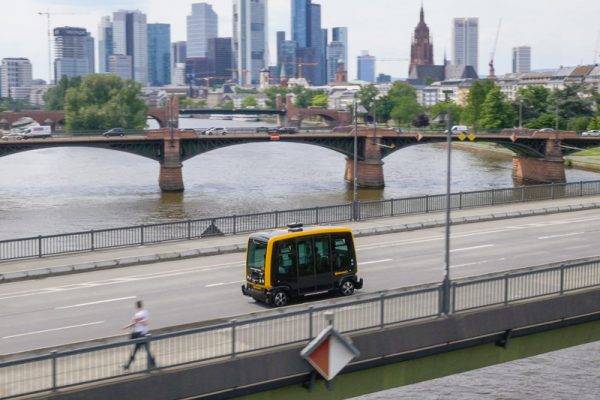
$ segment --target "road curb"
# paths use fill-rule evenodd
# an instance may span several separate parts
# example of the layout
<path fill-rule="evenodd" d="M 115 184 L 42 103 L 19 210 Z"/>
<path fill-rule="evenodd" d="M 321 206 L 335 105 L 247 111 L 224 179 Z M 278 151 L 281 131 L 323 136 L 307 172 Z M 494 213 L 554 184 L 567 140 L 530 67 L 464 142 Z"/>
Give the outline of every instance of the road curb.
<path fill-rule="evenodd" d="M 151 264 L 161 262 L 189 259 L 244 252 L 246 248 L 245 243 L 187 250 L 179 252 L 170 252 L 151 255 L 133 256 L 116 259 L 35 269 L 31 270 L 9 272 L 0 274 L 0 284 L 65 275 Z M 513 212 L 486 214 L 476 216 L 458 217 L 451 220 L 453 226 L 502 220 L 589 210 L 600 208 L 600 203 L 587 203 L 567 206 L 544 208 Z M 366 237 L 444 227 L 445 221 L 437 220 L 420 223 L 400 224 L 354 230 L 354 237 Z"/>

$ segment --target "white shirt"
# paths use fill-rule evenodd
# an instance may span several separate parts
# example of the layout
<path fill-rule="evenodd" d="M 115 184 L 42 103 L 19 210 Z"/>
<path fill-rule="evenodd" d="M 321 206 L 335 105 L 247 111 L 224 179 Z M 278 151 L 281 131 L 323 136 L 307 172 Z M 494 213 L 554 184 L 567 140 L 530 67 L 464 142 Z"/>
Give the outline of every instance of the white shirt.
<path fill-rule="evenodd" d="M 133 332 L 138 333 L 145 335 L 148 333 L 148 325 L 149 313 L 146 309 L 142 309 L 135 313 L 134 319 L 135 321 L 133 328 Z"/>

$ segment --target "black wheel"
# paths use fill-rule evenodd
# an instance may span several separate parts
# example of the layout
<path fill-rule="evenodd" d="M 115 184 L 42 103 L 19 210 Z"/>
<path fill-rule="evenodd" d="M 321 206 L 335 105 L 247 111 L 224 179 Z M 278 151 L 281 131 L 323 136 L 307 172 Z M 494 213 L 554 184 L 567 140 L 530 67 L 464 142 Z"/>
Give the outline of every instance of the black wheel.
<path fill-rule="evenodd" d="M 342 283 L 339 290 L 341 295 L 344 296 L 350 296 L 354 294 L 355 288 L 355 283 L 350 279 L 343 281 Z"/>
<path fill-rule="evenodd" d="M 288 293 L 282 290 L 281 291 L 277 291 L 273 296 L 271 300 L 271 304 L 275 307 L 282 307 L 286 306 L 289 302 L 289 297 Z"/>

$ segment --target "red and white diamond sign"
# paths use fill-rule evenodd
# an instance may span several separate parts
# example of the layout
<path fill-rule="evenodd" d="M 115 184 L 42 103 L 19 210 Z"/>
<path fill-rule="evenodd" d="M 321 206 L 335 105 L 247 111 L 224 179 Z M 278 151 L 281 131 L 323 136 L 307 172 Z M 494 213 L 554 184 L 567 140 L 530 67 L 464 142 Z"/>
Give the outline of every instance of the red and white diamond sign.
<path fill-rule="evenodd" d="M 323 378 L 329 381 L 339 374 L 342 370 L 349 362 L 360 354 L 350 340 L 336 331 L 332 325 L 324 330 L 302 350 L 301 356 L 307 360 Z"/>

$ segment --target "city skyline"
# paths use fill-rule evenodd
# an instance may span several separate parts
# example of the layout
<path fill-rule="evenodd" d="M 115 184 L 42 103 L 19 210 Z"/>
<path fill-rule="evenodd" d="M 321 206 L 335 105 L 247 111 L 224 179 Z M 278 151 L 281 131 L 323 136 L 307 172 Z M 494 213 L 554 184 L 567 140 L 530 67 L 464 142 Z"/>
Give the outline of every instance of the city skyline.
<path fill-rule="evenodd" d="M 480 19 L 479 72 L 486 71 L 499 17 L 504 17 L 496 58 L 497 74 L 503 74 L 512 71 L 512 48 L 529 44 L 535 51 L 531 69 L 537 69 L 593 62 L 597 29 L 593 16 L 600 13 L 600 5 L 579 0 L 575 0 L 568 5 L 558 2 L 549 7 L 546 2 L 532 1 L 525 5 L 513 0 L 504 1 L 501 5 L 482 5 L 472 0 L 450 1 L 431 0 L 424 3 L 428 23 L 435 46 L 435 63 L 441 63 L 444 51 L 451 55 L 452 18 L 473 16 Z M 173 29 L 172 41 L 185 40 L 185 19 L 193 2 L 175 0 L 166 5 L 156 0 L 144 2 L 136 0 L 117 2 L 110 0 L 98 5 L 88 1 L 59 0 L 51 2 L 44 0 L 26 0 L 15 5 L 12 14 L 2 13 L 0 21 L 5 28 L 0 41 L 1 57 L 27 57 L 32 61 L 34 77 L 47 79 L 47 48 L 46 21 L 35 13 L 50 7 L 51 12 L 71 12 L 79 15 L 57 15 L 52 18 L 52 26 L 73 26 L 85 28 L 97 39 L 98 25 L 100 18 L 120 9 L 139 9 L 148 16 L 148 22 L 170 23 Z M 394 8 L 386 7 L 383 0 L 374 0 L 369 3 L 371 11 L 385 10 L 385 13 L 376 14 L 373 24 L 365 23 L 362 13 L 355 13 L 356 7 L 348 7 L 349 3 L 361 3 L 355 0 L 314 1 L 322 6 L 323 27 L 345 26 L 349 28 L 349 59 L 354 60 L 364 48 L 377 57 L 386 58 L 409 58 L 411 34 L 417 21 L 421 1 L 394 4 Z M 289 0 L 270 0 L 269 5 L 269 65 L 275 65 L 276 51 L 275 31 L 291 32 L 291 12 Z M 232 2 L 228 0 L 207 0 L 214 8 L 220 19 L 219 36 L 228 38 L 232 33 Z M 560 21 L 563 33 L 555 39 L 551 33 L 541 31 L 540 24 L 532 25 L 534 13 L 539 12 L 541 3 L 549 26 Z M 390 74 L 396 77 L 407 77 L 408 63 L 381 64 L 376 72 Z M 356 76 L 355 62 L 348 62 L 349 76 Z M 509 13 L 510 7 L 519 7 L 519 17 Z M 376 38 L 393 36 L 396 40 L 388 42 Z M 23 19 L 37 23 L 23 24 Z M 577 13 L 583 7 L 586 13 Z M 590 40 L 578 40 L 583 37 Z M 24 40 L 28 45 L 22 46 Z M 535 28 L 522 29 L 531 26 Z"/>

